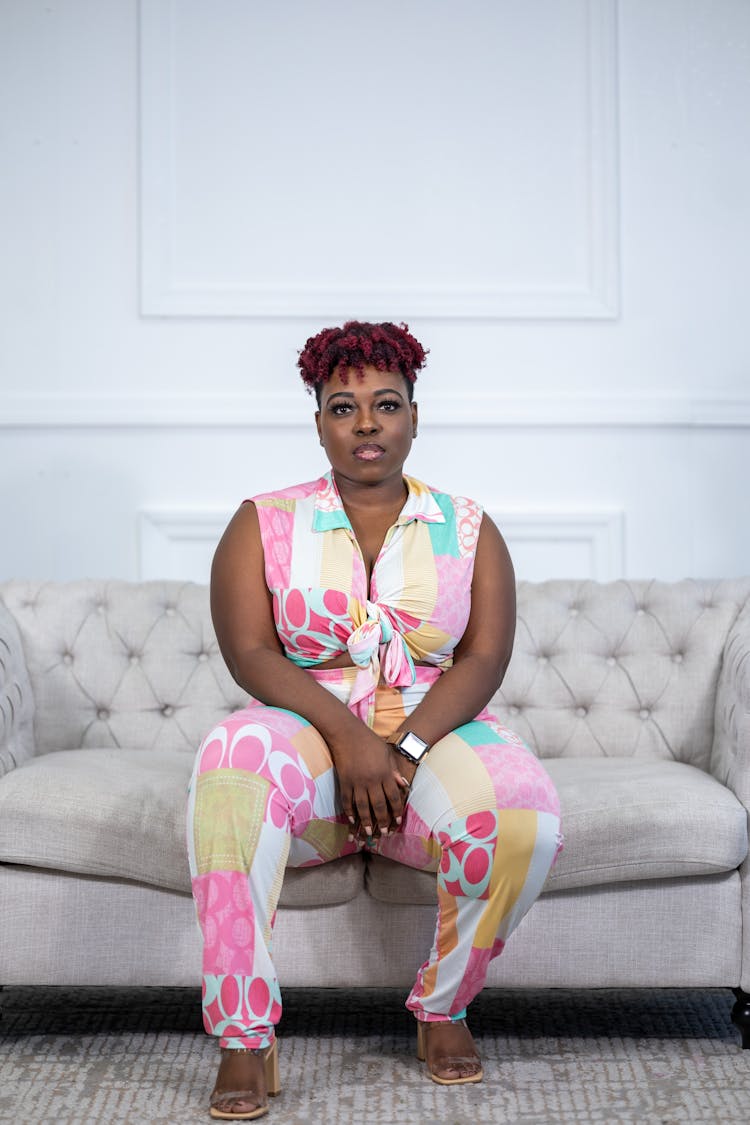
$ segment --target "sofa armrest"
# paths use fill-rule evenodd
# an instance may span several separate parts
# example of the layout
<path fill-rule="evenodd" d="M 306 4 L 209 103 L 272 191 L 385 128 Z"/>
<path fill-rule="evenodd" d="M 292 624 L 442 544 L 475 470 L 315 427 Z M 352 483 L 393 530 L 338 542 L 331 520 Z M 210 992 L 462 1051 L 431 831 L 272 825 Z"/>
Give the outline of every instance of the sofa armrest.
<path fill-rule="evenodd" d="M 750 810 L 750 603 L 741 612 L 727 638 L 717 689 L 714 734 L 710 768 L 713 775 L 734 792 L 738 799 Z"/>
<path fill-rule="evenodd" d="M 0 777 L 12 770 L 22 761 L 33 756 L 35 747 L 33 725 L 34 703 L 20 638 L 14 618 L 0 600 Z"/>

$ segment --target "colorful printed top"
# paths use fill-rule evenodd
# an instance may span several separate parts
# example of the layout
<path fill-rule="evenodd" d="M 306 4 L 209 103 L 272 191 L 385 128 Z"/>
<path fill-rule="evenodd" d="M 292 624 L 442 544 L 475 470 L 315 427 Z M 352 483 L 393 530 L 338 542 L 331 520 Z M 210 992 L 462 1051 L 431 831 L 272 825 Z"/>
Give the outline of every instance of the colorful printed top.
<path fill-rule="evenodd" d="M 414 661 L 425 662 L 443 669 L 452 665 L 453 652 L 469 620 L 471 583 L 482 510 L 474 501 L 434 491 L 412 477 L 403 477 L 409 493 L 398 519 L 389 530 L 373 567 L 369 590 L 363 557 L 330 470 L 320 479 L 252 498 L 257 510 L 264 552 L 266 581 L 272 596 L 275 626 L 287 657 L 300 667 L 312 667 L 347 650 L 358 671 L 350 703 L 367 702 L 381 678 L 390 686 L 405 687 L 415 681 Z"/>

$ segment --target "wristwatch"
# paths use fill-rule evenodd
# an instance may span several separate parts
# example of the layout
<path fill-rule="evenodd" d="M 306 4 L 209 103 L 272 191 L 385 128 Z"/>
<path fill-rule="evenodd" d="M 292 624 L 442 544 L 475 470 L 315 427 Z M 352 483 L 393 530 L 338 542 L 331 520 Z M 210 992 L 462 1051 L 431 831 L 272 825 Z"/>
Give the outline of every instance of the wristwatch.
<path fill-rule="evenodd" d="M 413 732 L 408 731 L 397 740 L 393 744 L 403 756 L 413 763 L 418 764 L 427 753 L 430 748 L 429 744 L 422 739 Z"/>

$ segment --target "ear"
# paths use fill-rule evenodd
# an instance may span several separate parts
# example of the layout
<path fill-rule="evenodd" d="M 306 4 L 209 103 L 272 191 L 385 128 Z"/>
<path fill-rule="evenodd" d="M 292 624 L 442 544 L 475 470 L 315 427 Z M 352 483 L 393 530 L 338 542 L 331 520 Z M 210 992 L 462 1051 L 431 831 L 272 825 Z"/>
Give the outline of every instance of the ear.
<path fill-rule="evenodd" d="M 315 414 L 315 419 L 317 431 L 319 439 L 321 446 L 323 443 L 320 417 L 320 411 L 316 409 Z"/>
<path fill-rule="evenodd" d="M 412 426 L 413 430 L 413 435 L 416 436 L 416 432 L 418 424 L 418 405 L 416 401 L 411 403 Z"/>

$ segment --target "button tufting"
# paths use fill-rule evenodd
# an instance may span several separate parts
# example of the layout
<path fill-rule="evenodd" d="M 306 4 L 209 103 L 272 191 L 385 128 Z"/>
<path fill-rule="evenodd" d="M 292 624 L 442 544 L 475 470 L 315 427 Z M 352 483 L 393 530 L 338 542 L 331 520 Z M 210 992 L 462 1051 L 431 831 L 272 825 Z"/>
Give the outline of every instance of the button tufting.
<path fill-rule="evenodd" d="M 606 659 L 606 664 L 611 667 L 615 666 L 616 665 L 616 661 L 615 657 L 611 656 Z"/>
<path fill-rule="evenodd" d="M 208 653 L 207 653 L 203 651 L 198 654 L 198 658 L 199 662 L 206 662 L 208 659 Z"/>
<path fill-rule="evenodd" d="M 579 611 L 578 607 L 574 606 L 572 606 L 569 611 L 569 615 L 572 617 L 577 617 L 579 613 Z"/>
<path fill-rule="evenodd" d="M 140 655 L 134 652 L 129 654 L 129 660 L 132 665 L 137 665 L 140 661 Z"/>
<path fill-rule="evenodd" d="M 539 665 L 545 665 L 549 663 L 549 657 L 545 655 L 539 655 L 538 660 Z"/>
<path fill-rule="evenodd" d="M 645 615 L 645 609 L 642 607 L 638 607 L 636 615 L 640 617 Z"/>
<path fill-rule="evenodd" d="M 649 718 L 651 714 L 651 710 L 644 708 L 639 711 L 640 718 L 644 720 Z"/>
<path fill-rule="evenodd" d="M 673 656 L 673 662 L 678 664 L 683 662 L 684 657 L 682 653 L 674 653 Z"/>
<path fill-rule="evenodd" d="M 510 714 L 515 716 L 520 713 L 520 708 L 515 705 L 510 705 L 509 710 Z"/>
<path fill-rule="evenodd" d="M 164 705 L 162 708 L 162 714 L 166 717 L 171 717 L 174 713 L 174 708 L 169 705 Z"/>
<path fill-rule="evenodd" d="M 175 609 L 173 605 L 169 605 L 165 607 L 165 615 L 171 617 L 175 615 Z"/>
<path fill-rule="evenodd" d="M 97 718 L 100 720 L 107 720 L 110 714 L 108 709 L 104 708 L 99 708 L 97 711 Z"/>
<path fill-rule="evenodd" d="M 582 718 L 587 715 L 588 711 L 586 707 L 581 706 L 577 708 L 575 712 L 577 716 Z"/>
<path fill-rule="evenodd" d="M 73 655 L 67 651 L 63 654 L 62 659 L 63 663 L 68 666 L 72 665 L 73 661 Z"/>
<path fill-rule="evenodd" d="M 96 609 L 99 614 L 103 614 L 106 609 L 106 604 L 102 601 L 96 602 Z"/>

